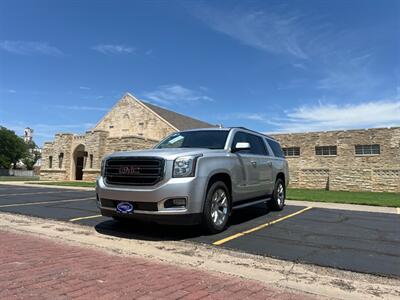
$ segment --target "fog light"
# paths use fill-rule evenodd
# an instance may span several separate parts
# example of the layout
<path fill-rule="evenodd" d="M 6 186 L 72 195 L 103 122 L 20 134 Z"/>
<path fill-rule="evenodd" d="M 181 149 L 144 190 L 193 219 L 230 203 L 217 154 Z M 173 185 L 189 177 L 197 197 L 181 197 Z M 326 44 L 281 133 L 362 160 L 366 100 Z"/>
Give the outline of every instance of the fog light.
<path fill-rule="evenodd" d="M 186 199 L 182 198 L 176 198 L 178 199 L 173 199 L 173 205 L 178 206 L 186 206 Z"/>
<path fill-rule="evenodd" d="M 164 202 L 164 207 L 167 208 L 174 208 L 178 207 L 183 208 L 181 207 L 186 207 L 186 199 L 184 198 L 176 198 L 172 199 L 169 199 Z"/>

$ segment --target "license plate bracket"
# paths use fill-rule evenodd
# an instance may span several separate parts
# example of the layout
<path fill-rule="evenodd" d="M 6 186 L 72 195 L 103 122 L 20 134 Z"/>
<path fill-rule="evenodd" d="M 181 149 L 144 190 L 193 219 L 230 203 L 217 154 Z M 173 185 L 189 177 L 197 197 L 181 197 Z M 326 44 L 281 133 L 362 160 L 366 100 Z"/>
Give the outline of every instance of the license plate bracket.
<path fill-rule="evenodd" d="M 132 203 L 128 202 L 119 202 L 116 207 L 116 211 L 117 213 L 126 214 L 133 214 L 134 210 L 134 207 Z"/>

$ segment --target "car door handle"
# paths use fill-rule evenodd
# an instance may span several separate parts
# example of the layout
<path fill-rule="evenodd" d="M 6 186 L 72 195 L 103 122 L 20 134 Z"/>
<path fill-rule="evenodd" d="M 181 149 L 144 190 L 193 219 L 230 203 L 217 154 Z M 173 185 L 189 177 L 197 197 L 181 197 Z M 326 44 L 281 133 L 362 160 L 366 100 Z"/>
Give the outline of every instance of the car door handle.
<path fill-rule="evenodd" d="M 272 166 L 272 162 L 267 162 L 268 167 L 269 166 Z"/>
<path fill-rule="evenodd" d="M 255 167 L 256 167 L 257 163 L 256 161 L 251 161 L 252 166 Z"/>

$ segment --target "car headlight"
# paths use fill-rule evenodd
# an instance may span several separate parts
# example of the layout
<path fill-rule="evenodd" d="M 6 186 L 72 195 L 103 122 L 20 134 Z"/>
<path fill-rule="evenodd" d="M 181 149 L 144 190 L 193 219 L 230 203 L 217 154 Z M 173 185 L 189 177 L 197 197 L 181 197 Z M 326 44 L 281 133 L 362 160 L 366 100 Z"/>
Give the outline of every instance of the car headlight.
<path fill-rule="evenodd" d="M 182 156 L 184 157 L 179 157 L 175 159 L 173 169 L 173 177 L 193 177 L 195 174 L 196 165 L 198 157 L 201 157 L 199 156 Z"/>

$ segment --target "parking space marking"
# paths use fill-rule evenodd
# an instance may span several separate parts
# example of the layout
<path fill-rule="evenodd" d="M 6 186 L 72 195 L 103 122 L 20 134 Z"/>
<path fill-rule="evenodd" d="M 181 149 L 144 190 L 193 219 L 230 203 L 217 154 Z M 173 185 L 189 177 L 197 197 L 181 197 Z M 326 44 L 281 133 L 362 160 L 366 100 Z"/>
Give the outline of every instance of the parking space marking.
<path fill-rule="evenodd" d="M 67 191 L 63 190 L 65 191 L 55 191 L 39 192 L 34 192 L 24 193 L 8 194 L 0 194 L 0 197 L 5 196 L 11 196 L 28 195 L 35 195 L 42 194 L 59 193 L 67 193 L 76 192 L 75 190 Z"/>
<path fill-rule="evenodd" d="M 94 196 L 89 198 L 72 199 L 60 200 L 49 201 L 35 202 L 31 202 L 14 204 L 0 205 L 0 208 L 12 207 L 27 206 L 33 205 L 50 204 L 56 203 L 71 202 L 84 201 L 91 200 L 95 200 Z"/>
<path fill-rule="evenodd" d="M 217 241 L 212 243 L 214 244 L 212 245 L 221 245 L 227 242 L 245 235 L 259 230 L 282 221 L 300 214 L 313 208 L 314 207 L 308 207 L 301 210 L 283 217 L 258 226 L 242 232 L 233 235 Z"/>
<path fill-rule="evenodd" d="M 7 194 L 0 194 L 0 197 L 5 196 L 11 196 L 28 195 L 37 195 L 42 194 L 59 193 L 66 193 L 77 192 L 74 190 L 70 191 L 55 191 L 39 192 L 35 192 L 23 193 Z"/>
<path fill-rule="evenodd" d="M 76 221 L 90 219 L 95 218 L 102 217 L 102 215 L 93 215 L 91 216 L 82 217 L 74 218 L 69 220 L 70 222 L 74 222 Z"/>

